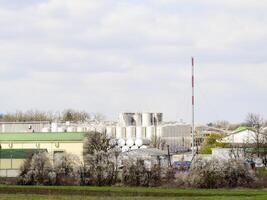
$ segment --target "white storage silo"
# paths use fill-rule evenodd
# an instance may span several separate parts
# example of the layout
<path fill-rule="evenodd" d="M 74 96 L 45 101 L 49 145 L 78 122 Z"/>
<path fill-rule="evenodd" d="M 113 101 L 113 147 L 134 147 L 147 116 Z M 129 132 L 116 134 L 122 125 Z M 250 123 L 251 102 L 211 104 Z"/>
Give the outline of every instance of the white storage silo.
<path fill-rule="evenodd" d="M 142 126 L 142 114 L 140 113 L 135 113 L 133 116 L 135 122 L 135 126 Z"/>
<path fill-rule="evenodd" d="M 126 152 L 129 151 L 129 147 L 127 146 L 123 146 L 122 148 L 122 152 Z"/>
<path fill-rule="evenodd" d="M 135 145 L 131 147 L 131 150 L 135 150 L 139 148 L 139 147 Z"/>
<path fill-rule="evenodd" d="M 163 120 L 163 114 L 161 113 L 153 113 L 153 125 L 157 126 L 161 124 Z"/>
<path fill-rule="evenodd" d="M 117 139 L 126 138 L 126 132 L 125 127 L 123 127 L 117 126 L 116 129 L 116 137 Z"/>
<path fill-rule="evenodd" d="M 141 139 L 136 139 L 135 141 L 135 145 L 139 147 L 143 145 L 143 140 Z"/>
<path fill-rule="evenodd" d="M 121 138 L 121 139 L 118 140 L 118 146 L 121 147 L 125 146 L 126 144 L 125 140 Z"/>
<path fill-rule="evenodd" d="M 150 145 L 151 141 L 152 140 L 144 139 L 136 139 L 135 141 L 135 145 L 139 147 L 141 147 L 143 145 Z"/>
<path fill-rule="evenodd" d="M 136 137 L 134 138 L 139 139 L 140 139 L 144 138 L 145 132 L 145 130 L 146 132 L 145 127 L 138 126 L 137 128 L 136 126 Z"/>
<path fill-rule="evenodd" d="M 139 148 L 142 149 L 147 149 L 149 147 L 145 145 L 143 145 Z"/>
<path fill-rule="evenodd" d="M 126 127 L 126 139 L 134 139 L 136 137 L 135 134 L 135 127 L 133 126 L 130 126 Z"/>
<path fill-rule="evenodd" d="M 147 126 L 151 126 L 152 124 L 152 113 L 142 113 L 142 126 L 147 127 Z"/>
<path fill-rule="evenodd" d="M 126 140 L 126 144 L 129 148 L 130 147 L 134 146 L 134 140 L 132 139 L 128 139 Z"/>
<path fill-rule="evenodd" d="M 147 139 L 151 140 L 152 136 L 156 135 L 155 134 L 155 127 L 154 126 L 150 126 L 146 128 L 146 139 Z"/>
<path fill-rule="evenodd" d="M 135 125 L 134 122 L 134 117 L 133 119 L 134 113 L 121 113 L 119 116 L 119 122 L 120 126 L 130 126 Z"/>

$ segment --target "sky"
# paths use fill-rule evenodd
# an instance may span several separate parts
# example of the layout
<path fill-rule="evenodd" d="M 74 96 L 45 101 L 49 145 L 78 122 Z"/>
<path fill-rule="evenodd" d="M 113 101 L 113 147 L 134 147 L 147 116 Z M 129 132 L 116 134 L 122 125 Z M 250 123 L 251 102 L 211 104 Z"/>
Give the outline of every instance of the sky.
<path fill-rule="evenodd" d="M 206 123 L 219 120 L 227 120 L 233 122 L 243 122 L 248 112 L 257 113 L 267 119 L 267 0 L 226 0 L 220 1 L 206 0 L 108 0 L 0 0 L 0 108 L 1 113 L 33 109 L 55 111 L 71 108 L 102 113 L 110 120 L 115 120 L 120 112 L 163 112 L 165 120 L 182 120 L 190 122 L 191 118 L 191 57 L 195 57 L 196 101 L 196 123 Z"/>

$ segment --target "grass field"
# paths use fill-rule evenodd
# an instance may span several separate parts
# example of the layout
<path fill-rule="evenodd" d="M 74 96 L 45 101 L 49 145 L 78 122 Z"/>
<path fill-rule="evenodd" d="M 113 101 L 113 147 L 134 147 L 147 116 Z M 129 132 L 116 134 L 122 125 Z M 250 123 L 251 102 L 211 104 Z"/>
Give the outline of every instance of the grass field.
<path fill-rule="evenodd" d="M 124 187 L 100 187 L 60 186 L 54 187 L 56 186 L 12 186 L 0 185 L 0 200 L 8 200 L 12 199 L 21 200 L 52 200 L 56 199 L 61 200 L 81 200 L 79 199 L 87 200 L 106 199 L 104 200 L 119 199 L 148 199 L 146 200 L 155 199 L 166 199 L 170 200 L 175 199 L 210 199 L 227 200 L 231 199 L 238 200 L 244 199 L 267 200 L 267 189 L 258 190 L 246 189 L 219 189 L 215 190 L 199 189 L 186 189 L 164 188 L 146 188 Z"/>

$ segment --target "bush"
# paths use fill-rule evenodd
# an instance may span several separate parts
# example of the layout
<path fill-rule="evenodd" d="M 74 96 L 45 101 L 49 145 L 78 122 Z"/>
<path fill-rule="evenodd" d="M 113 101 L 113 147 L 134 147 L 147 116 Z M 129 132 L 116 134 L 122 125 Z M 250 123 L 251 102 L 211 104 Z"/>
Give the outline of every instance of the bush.
<path fill-rule="evenodd" d="M 54 177 L 52 175 L 53 169 L 47 153 L 45 152 L 40 152 L 36 154 L 35 154 L 27 159 L 21 167 L 19 176 L 18 181 L 19 184 L 28 185 L 49 185 L 54 183 L 56 181 L 55 180 L 50 178 Z M 50 174 L 50 176 L 47 175 Z"/>
<path fill-rule="evenodd" d="M 83 153 L 84 157 L 84 165 L 82 179 L 83 184 L 88 185 L 98 185 L 96 186 L 112 185 L 116 183 L 118 170 L 117 169 L 117 160 L 120 153 L 121 149 L 117 148 L 115 144 L 113 144 L 112 140 L 106 136 L 107 135 L 102 133 L 96 132 L 90 132 L 87 137 L 87 139 L 84 145 L 84 149 Z"/>
<path fill-rule="evenodd" d="M 144 160 L 141 160 L 139 159 L 135 162 L 131 160 L 127 161 L 124 162 L 124 165 L 122 175 L 122 182 L 124 185 L 133 186 L 149 186 L 149 172 L 145 167 Z"/>
<path fill-rule="evenodd" d="M 207 160 L 199 158 L 195 160 L 192 166 L 189 171 L 187 178 L 187 183 L 190 186 L 200 188 L 213 188 L 230 187 L 247 186 L 251 184 L 255 180 L 254 175 L 249 169 L 247 165 L 244 161 L 238 160 L 216 160 L 218 159 Z"/>
<path fill-rule="evenodd" d="M 51 173 L 50 172 L 49 177 L 56 177 L 56 181 L 55 184 L 58 185 L 80 185 L 81 179 L 81 175 L 80 177 L 81 171 L 81 163 L 78 157 L 74 155 L 65 153 L 63 153 L 56 156 L 55 155 L 54 166 L 54 173 Z"/>

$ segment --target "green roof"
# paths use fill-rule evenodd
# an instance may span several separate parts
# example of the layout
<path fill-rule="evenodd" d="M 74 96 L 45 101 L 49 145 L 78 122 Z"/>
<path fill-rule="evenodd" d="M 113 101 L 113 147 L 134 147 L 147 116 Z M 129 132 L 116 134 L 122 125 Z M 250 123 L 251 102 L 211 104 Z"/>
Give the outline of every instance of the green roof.
<path fill-rule="evenodd" d="M 47 151 L 47 149 L 1 149 L 0 152 L 0 159 L 10 159 L 8 158 L 17 159 L 24 159 L 35 153 Z"/>
<path fill-rule="evenodd" d="M 0 142 L 3 141 L 83 141 L 85 137 L 85 133 L 75 132 L 66 132 L 62 133 L 0 133 Z"/>
<path fill-rule="evenodd" d="M 233 131 L 233 133 L 237 133 L 247 130 L 253 130 L 253 128 L 245 126 L 241 126 L 239 127 Z"/>

